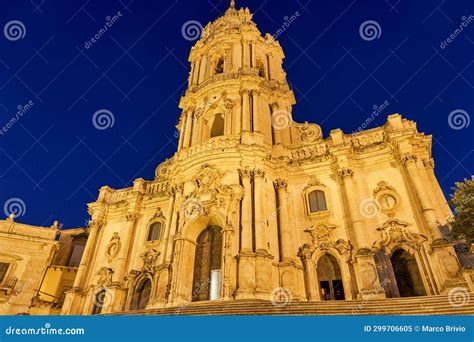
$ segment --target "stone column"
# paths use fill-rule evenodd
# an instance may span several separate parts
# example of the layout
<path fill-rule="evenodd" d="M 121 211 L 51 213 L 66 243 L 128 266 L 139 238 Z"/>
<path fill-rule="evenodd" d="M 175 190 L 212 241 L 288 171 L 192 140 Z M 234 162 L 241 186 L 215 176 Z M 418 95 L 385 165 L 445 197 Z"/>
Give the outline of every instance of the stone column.
<path fill-rule="evenodd" d="M 360 201 L 356 187 L 353 178 L 353 170 L 346 168 L 339 168 L 338 173 L 342 180 L 346 199 L 347 211 L 352 230 L 351 236 L 354 241 L 356 249 L 356 277 L 359 290 L 359 294 L 362 299 L 382 299 L 387 297 L 383 288 L 380 284 L 375 259 L 375 255 L 373 251 L 367 230 L 368 228 L 361 217 L 360 210 Z"/>
<path fill-rule="evenodd" d="M 250 132 L 251 127 L 250 122 L 250 101 L 249 94 L 251 92 L 247 89 L 242 89 L 240 93 L 242 97 L 242 131 Z"/>
<path fill-rule="evenodd" d="M 250 59 L 249 47 L 249 43 L 245 41 L 242 41 L 242 52 L 243 66 L 245 67 L 249 67 Z"/>
<path fill-rule="evenodd" d="M 400 160 L 405 167 L 415 190 L 416 197 L 418 198 L 421 208 L 423 217 L 433 242 L 436 242 L 443 239 L 439 226 L 434 208 L 428 191 L 426 191 L 426 185 L 421 179 L 417 165 L 417 155 L 407 153 L 403 155 Z"/>
<path fill-rule="evenodd" d="M 198 83 L 201 84 L 205 79 L 206 70 L 207 58 L 204 56 L 202 56 L 200 60 L 200 66 L 199 79 Z"/>
<path fill-rule="evenodd" d="M 232 297 L 232 287 L 231 283 L 232 277 L 232 265 L 233 257 L 231 247 L 232 249 L 232 242 L 234 230 L 231 226 L 227 226 L 223 231 L 223 239 L 222 237 L 223 244 L 223 258 L 222 291 L 222 298 L 225 300 L 230 300 Z"/>
<path fill-rule="evenodd" d="M 278 118 L 277 118 L 273 116 L 275 112 L 279 110 L 279 105 L 276 103 L 272 103 L 271 105 L 270 103 L 271 113 L 271 118 L 270 118 L 272 134 L 273 138 L 273 145 L 282 144 L 282 136 L 281 129 L 278 128 L 277 125 Z"/>
<path fill-rule="evenodd" d="M 244 193 L 241 203 L 241 223 L 240 246 L 240 251 L 237 257 L 238 263 L 238 273 L 236 299 L 243 299 L 254 298 L 255 294 L 255 255 L 253 251 L 253 242 L 252 223 L 253 219 L 252 210 L 252 194 L 251 181 L 253 177 L 253 171 L 246 169 L 241 169 L 239 171 Z"/>
<path fill-rule="evenodd" d="M 173 265 L 173 284 L 172 284 L 174 291 L 171 291 L 172 303 L 175 304 L 185 304 L 191 302 L 192 298 L 193 274 L 194 259 L 196 250 L 196 243 L 185 237 L 178 235 L 176 238 Z"/>
<path fill-rule="evenodd" d="M 251 48 L 251 65 L 254 69 L 257 65 L 256 60 L 256 45 L 254 41 L 253 40 L 250 44 Z"/>
<path fill-rule="evenodd" d="M 184 140 L 183 147 L 190 147 L 191 143 L 192 134 L 193 116 L 193 110 L 189 109 L 187 112 L 186 119 L 186 124 L 184 136 Z"/>
<path fill-rule="evenodd" d="M 316 277 L 316 269 L 312 259 L 312 253 L 308 245 L 303 246 L 305 247 L 300 248 L 299 255 L 302 261 L 304 269 L 305 286 L 307 301 L 316 301 L 320 299 L 317 289 L 318 289 Z"/>
<path fill-rule="evenodd" d="M 261 92 L 258 90 L 252 90 L 252 98 L 253 106 L 252 110 L 253 116 L 252 114 L 253 124 L 253 131 L 256 132 L 263 133 L 261 121 L 261 119 L 259 115 L 259 96 Z"/>
<path fill-rule="evenodd" d="M 271 56 L 271 54 L 269 54 L 266 56 L 267 72 L 267 80 L 271 80 L 272 74 L 272 69 L 270 60 Z"/>
<path fill-rule="evenodd" d="M 166 264 L 171 263 L 172 256 L 175 236 L 177 229 L 179 212 L 179 208 L 177 208 L 176 204 L 179 203 L 179 199 L 183 192 L 183 184 L 181 184 L 176 186 L 175 193 L 175 199 L 173 205 L 173 209 L 170 213 L 171 219 L 169 234 L 168 241 L 168 246 L 166 250 L 165 256 L 165 260 Z"/>
<path fill-rule="evenodd" d="M 256 251 L 266 251 L 268 250 L 266 234 L 265 215 L 265 205 L 264 186 L 263 181 L 265 174 L 264 170 L 256 169 L 254 172 L 254 193 L 255 197 L 254 202 L 255 224 L 255 229 Z"/>
<path fill-rule="evenodd" d="M 240 169 L 240 175 L 244 190 L 244 196 L 242 200 L 242 205 L 241 210 L 242 214 L 241 229 L 241 252 L 252 252 L 253 250 L 252 221 L 253 223 L 252 208 L 252 194 L 251 181 L 253 177 L 253 172 L 247 169 Z"/>
<path fill-rule="evenodd" d="M 277 209 L 279 230 L 280 251 L 281 255 L 281 262 L 289 261 L 293 261 L 296 255 L 296 252 L 294 246 L 294 239 L 293 232 L 288 222 L 289 216 L 288 212 L 287 187 L 287 181 L 280 179 L 276 179 L 274 183 L 275 190 L 277 191 L 278 205 Z"/>
<path fill-rule="evenodd" d="M 186 129 L 186 115 L 183 114 L 181 118 L 181 123 L 179 137 L 178 149 L 180 149 L 183 147 L 185 131 Z"/>
<path fill-rule="evenodd" d="M 260 169 L 254 169 L 254 210 L 255 216 L 254 220 L 255 232 L 256 257 L 255 261 L 256 269 L 256 289 L 255 294 L 256 298 L 264 299 L 268 300 L 270 297 L 270 293 L 274 287 L 272 285 L 272 263 L 273 256 L 270 255 L 268 251 L 268 242 L 266 228 L 265 203 L 265 187 L 264 180 L 265 172 Z"/>

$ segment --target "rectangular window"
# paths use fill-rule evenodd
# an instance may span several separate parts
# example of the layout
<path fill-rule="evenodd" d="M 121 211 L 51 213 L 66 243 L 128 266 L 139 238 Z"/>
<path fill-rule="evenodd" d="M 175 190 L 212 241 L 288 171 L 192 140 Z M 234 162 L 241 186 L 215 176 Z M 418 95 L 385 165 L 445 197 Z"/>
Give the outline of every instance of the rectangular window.
<path fill-rule="evenodd" d="M 318 208 L 318 204 L 316 192 L 314 192 L 314 191 L 310 193 L 308 197 L 309 197 L 310 212 L 315 212 L 319 211 Z"/>
<path fill-rule="evenodd" d="M 319 211 L 326 211 L 327 209 L 326 203 L 325 196 L 324 192 L 320 191 L 318 191 L 317 194 L 317 199 Z"/>
<path fill-rule="evenodd" d="M 308 194 L 309 206 L 310 212 L 312 213 L 326 211 L 327 207 L 325 195 L 323 191 L 315 190 L 317 191 L 313 191 Z"/>
<path fill-rule="evenodd" d="M 69 263 L 69 266 L 72 267 L 78 267 L 80 263 L 82 255 L 84 251 L 85 245 L 81 245 L 83 244 L 79 245 L 75 245 L 74 244 L 73 249 Z"/>
<path fill-rule="evenodd" d="M 0 262 L 0 283 L 2 283 L 5 279 L 8 269 L 10 265 L 9 263 Z"/>

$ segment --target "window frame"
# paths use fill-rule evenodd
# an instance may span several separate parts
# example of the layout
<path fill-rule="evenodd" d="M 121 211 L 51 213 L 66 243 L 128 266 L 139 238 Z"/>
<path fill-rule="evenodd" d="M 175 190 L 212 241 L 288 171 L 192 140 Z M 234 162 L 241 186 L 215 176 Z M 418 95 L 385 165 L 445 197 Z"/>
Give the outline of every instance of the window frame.
<path fill-rule="evenodd" d="M 163 232 L 163 228 L 164 224 L 163 220 L 153 220 L 148 224 L 145 239 L 146 239 L 146 243 L 156 243 L 160 241 L 161 241 L 162 236 Z M 151 232 L 152 227 L 156 224 L 160 224 L 160 228 L 158 236 L 158 239 L 151 240 L 149 239 Z"/>
<path fill-rule="evenodd" d="M 10 270 L 12 269 L 12 262 L 9 262 L 5 260 L 0 260 L 0 264 L 6 264 L 7 266 L 5 270 L 5 271 L 4 275 L 2 279 L 0 279 L 0 285 L 5 283 L 6 281 L 9 277 Z"/>
<path fill-rule="evenodd" d="M 328 189 L 324 188 L 326 187 L 315 185 L 317 186 L 311 186 L 306 188 L 303 194 L 305 207 L 305 212 L 308 218 L 309 217 L 316 217 L 328 215 L 330 212 L 332 207 Z M 317 211 L 313 212 L 311 211 L 310 198 L 310 193 L 317 191 L 316 192 L 321 192 L 324 196 L 326 208 L 325 210 Z"/>

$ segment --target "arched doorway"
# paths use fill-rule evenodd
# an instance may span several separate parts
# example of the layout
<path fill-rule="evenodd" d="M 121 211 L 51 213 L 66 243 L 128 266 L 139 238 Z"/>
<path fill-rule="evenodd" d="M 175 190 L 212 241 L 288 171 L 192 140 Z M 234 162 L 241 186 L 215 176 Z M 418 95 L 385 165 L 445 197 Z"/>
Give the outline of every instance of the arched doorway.
<path fill-rule="evenodd" d="M 425 296 L 426 292 L 418 266 L 415 257 L 402 249 L 397 249 L 390 258 L 399 293 L 400 297 Z"/>
<path fill-rule="evenodd" d="M 345 297 L 341 272 L 339 265 L 335 257 L 329 254 L 323 254 L 319 259 L 317 265 L 317 273 L 321 297 L 324 300 L 344 300 Z"/>
<path fill-rule="evenodd" d="M 92 315 L 97 315 L 101 313 L 102 312 L 102 308 L 106 305 L 107 291 L 105 288 L 101 288 L 94 296 L 93 303 L 93 308 Z"/>
<path fill-rule="evenodd" d="M 216 300 L 220 298 L 221 270 L 222 238 L 221 229 L 216 226 L 210 226 L 200 234 L 197 240 L 194 267 L 192 301 Z"/>
<path fill-rule="evenodd" d="M 147 304 L 148 304 L 150 298 L 152 285 L 150 278 L 146 278 L 141 281 L 138 284 L 133 295 L 132 302 L 130 308 L 132 310 L 140 310 L 145 309 Z"/>

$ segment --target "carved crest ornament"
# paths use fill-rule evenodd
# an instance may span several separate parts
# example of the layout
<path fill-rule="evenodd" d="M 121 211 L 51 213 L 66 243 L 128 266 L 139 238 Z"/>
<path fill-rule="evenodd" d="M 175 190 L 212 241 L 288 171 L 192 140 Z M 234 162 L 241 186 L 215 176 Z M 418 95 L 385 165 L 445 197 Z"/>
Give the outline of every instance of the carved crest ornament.
<path fill-rule="evenodd" d="M 318 224 L 304 231 L 311 236 L 311 244 L 306 244 L 301 247 L 299 252 L 299 256 L 303 258 L 309 257 L 313 255 L 319 251 L 327 251 L 332 249 L 336 251 L 339 255 L 343 257 L 348 261 L 352 261 L 352 250 L 353 248 L 350 242 L 340 239 L 335 240 L 332 236 L 332 233 L 335 228 L 335 225 L 329 224 Z"/>
<path fill-rule="evenodd" d="M 388 252 L 401 245 L 405 245 L 418 251 L 421 247 L 423 242 L 427 241 L 427 237 L 423 235 L 410 232 L 408 228 L 408 223 L 392 218 L 387 221 L 380 227 L 376 230 L 381 231 L 382 237 L 380 241 L 375 242 L 373 247 L 377 249 L 382 249 Z"/>

